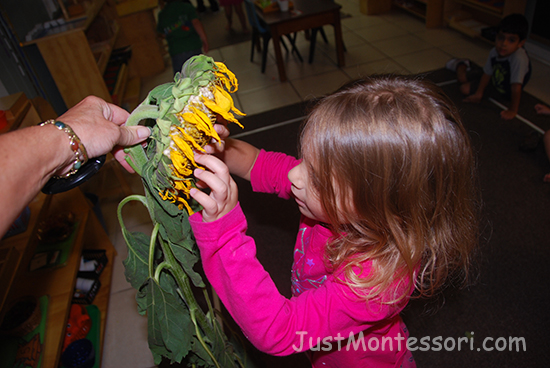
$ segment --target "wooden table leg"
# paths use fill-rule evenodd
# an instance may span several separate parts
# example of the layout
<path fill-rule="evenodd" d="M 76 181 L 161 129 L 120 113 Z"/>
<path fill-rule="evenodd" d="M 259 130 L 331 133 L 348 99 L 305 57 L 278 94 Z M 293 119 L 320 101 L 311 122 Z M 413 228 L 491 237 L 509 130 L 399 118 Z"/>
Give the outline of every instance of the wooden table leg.
<path fill-rule="evenodd" d="M 334 13 L 334 30 L 338 65 L 340 67 L 345 67 L 344 47 L 343 40 L 341 25 L 339 10 Z"/>
<path fill-rule="evenodd" d="M 271 30 L 272 34 L 273 42 L 278 70 L 280 81 L 283 82 L 287 80 L 286 74 L 284 66 L 284 63 L 280 46 L 280 37 L 278 33 L 276 28 L 272 28 Z"/>

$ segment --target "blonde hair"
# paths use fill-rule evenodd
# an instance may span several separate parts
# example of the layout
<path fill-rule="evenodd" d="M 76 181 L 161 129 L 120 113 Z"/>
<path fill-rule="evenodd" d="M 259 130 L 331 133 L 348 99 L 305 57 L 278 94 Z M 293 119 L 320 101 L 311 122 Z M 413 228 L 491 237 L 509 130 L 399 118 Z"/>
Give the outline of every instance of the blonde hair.
<path fill-rule="evenodd" d="M 477 220 L 478 201 L 474 158 L 468 135 L 461 122 L 457 109 L 448 97 L 436 86 L 426 81 L 400 76 L 385 75 L 354 81 L 321 100 L 313 109 L 302 128 L 301 139 L 301 152 L 322 205 L 329 219 L 334 236 L 327 246 L 326 257 L 333 270 L 344 272 L 342 280 L 350 286 L 354 292 L 368 300 L 379 297 L 389 291 L 391 296 L 382 302 L 395 302 L 409 296 L 414 285 L 420 296 L 431 296 L 457 270 L 467 273 L 470 255 L 477 242 Z M 372 261 L 372 269 L 362 270 L 365 261 Z"/>

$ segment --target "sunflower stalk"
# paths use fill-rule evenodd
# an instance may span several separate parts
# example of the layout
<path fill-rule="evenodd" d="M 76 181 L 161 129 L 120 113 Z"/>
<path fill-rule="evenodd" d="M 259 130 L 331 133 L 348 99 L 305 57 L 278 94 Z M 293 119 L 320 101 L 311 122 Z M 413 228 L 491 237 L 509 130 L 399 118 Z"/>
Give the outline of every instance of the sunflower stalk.
<path fill-rule="evenodd" d="M 174 82 L 156 86 L 132 113 L 126 122 L 128 126 L 142 124 L 151 127 L 152 133 L 146 147 L 139 145 L 126 149 L 128 162 L 142 178 L 145 196 L 132 195 L 119 203 L 118 215 L 123 235 L 128 247 L 128 257 L 124 262 L 126 278 L 137 291 L 136 299 L 139 313 L 147 315 L 149 347 L 158 365 L 164 357 L 172 362 L 184 362 L 190 367 L 211 367 L 224 368 L 245 366 L 246 360 L 240 353 L 243 349 L 228 339 L 218 321 L 201 276 L 193 269 L 200 257 L 188 220 L 190 215 L 201 209 L 199 204 L 190 197 L 189 192 L 195 185 L 193 171 L 197 166 L 194 160 L 194 151 L 204 151 L 204 146 L 214 140 L 219 142 L 220 138 L 213 127 L 217 116 L 241 126 L 234 114 L 245 115 L 235 108 L 230 94 L 238 89 L 236 77 L 225 66 L 204 55 L 199 55 L 188 60 L 184 65 L 181 73 L 175 73 Z M 130 201 L 138 201 L 146 207 L 154 226 L 151 236 L 138 232 L 130 232 L 123 222 L 122 207 Z M 195 298 L 194 288 L 202 289 L 208 310 L 204 312 Z"/>

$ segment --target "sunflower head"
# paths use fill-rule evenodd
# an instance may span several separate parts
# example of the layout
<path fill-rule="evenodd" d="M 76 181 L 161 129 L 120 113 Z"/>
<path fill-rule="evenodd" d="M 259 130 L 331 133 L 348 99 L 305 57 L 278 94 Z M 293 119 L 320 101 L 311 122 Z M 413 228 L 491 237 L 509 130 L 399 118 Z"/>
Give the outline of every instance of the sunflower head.
<path fill-rule="evenodd" d="M 191 215 L 193 211 L 188 203 L 190 190 L 194 185 L 193 171 L 197 166 L 194 160 L 194 151 L 204 151 L 204 146 L 214 140 L 219 142 L 220 138 L 214 128 L 214 124 L 218 115 L 230 122 L 234 122 L 242 127 L 234 114 L 245 116 L 234 105 L 231 93 L 236 92 L 238 88 L 238 82 L 234 74 L 221 62 L 216 62 L 210 57 L 203 55 L 198 55 L 190 59 L 183 65 L 181 73 L 175 73 L 174 82 L 163 86 L 162 91 L 157 98 L 151 96 L 148 100 L 156 102 L 159 106 L 160 116 L 157 120 L 159 145 L 156 152 L 161 151 L 168 163 L 165 175 L 171 185 L 167 188 L 159 188 L 159 194 L 162 199 L 177 204 L 180 209 L 186 209 Z"/>

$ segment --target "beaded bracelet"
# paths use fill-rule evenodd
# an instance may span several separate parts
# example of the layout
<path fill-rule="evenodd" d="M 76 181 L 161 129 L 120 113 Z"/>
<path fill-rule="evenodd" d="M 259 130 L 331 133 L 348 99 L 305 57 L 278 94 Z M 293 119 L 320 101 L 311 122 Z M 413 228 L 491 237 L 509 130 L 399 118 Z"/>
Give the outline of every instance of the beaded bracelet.
<path fill-rule="evenodd" d="M 88 161 L 88 157 L 86 149 L 84 145 L 79 138 L 75 133 L 70 126 L 62 122 L 51 119 L 39 125 L 42 126 L 50 124 L 56 126 L 60 130 L 64 132 L 69 136 L 70 140 L 70 149 L 75 153 L 75 158 L 72 169 L 67 173 L 61 176 L 55 176 L 55 178 L 66 178 L 74 174 Z"/>

